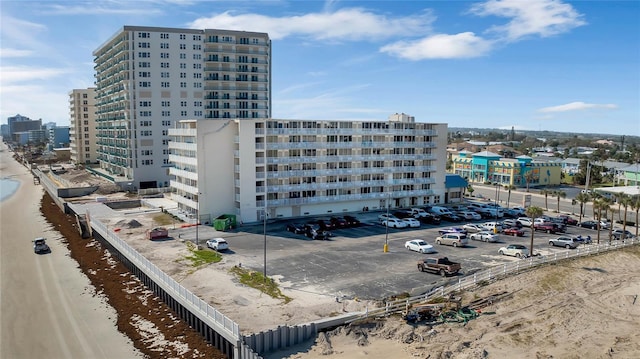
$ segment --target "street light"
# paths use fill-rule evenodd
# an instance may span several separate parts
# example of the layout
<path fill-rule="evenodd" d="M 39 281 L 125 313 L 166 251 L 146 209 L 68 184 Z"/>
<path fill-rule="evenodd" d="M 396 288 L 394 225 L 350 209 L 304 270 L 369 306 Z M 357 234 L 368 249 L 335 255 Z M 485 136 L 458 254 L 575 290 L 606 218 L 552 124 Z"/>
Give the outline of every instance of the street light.
<path fill-rule="evenodd" d="M 267 241 L 266 230 L 267 218 L 267 214 L 266 199 L 265 202 L 265 206 L 263 210 L 263 221 L 264 251 L 263 250 L 264 258 L 264 263 L 263 274 L 264 280 L 266 283 L 267 275 Z"/>
<path fill-rule="evenodd" d="M 199 192 L 197 193 L 196 204 L 196 224 L 195 222 L 196 228 L 196 249 L 198 250 L 200 249 L 199 242 L 199 235 L 198 231 L 200 218 L 199 209 L 199 197 L 201 193 Z"/>
<path fill-rule="evenodd" d="M 386 230 L 385 237 L 385 241 L 383 249 L 383 252 L 386 253 L 388 252 L 388 244 L 389 224 L 389 218 L 390 194 L 388 191 L 387 195 L 386 206 L 386 222 L 385 226 Z"/>
<path fill-rule="evenodd" d="M 494 228 L 494 233 L 498 234 L 498 228 L 497 224 L 498 222 L 498 207 L 499 193 L 500 183 L 496 182 L 494 184 L 496 188 L 495 205 L 494 207 L 495 213 L 496 226 Z"/>

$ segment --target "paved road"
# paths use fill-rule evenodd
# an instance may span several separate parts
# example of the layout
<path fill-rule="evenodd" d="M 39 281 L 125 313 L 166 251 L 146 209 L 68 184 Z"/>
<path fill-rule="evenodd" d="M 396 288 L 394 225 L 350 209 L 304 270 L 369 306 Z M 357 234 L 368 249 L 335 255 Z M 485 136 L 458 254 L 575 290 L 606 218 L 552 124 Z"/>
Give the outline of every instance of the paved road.
<path fill-rule="evenodd" d="M 9 154 L 5 151 L 0 154 L 0 169 L 3 177 L 15 174 L 15 178 L 23 181 L 17 193 L 0 204 L 0 358 L 132 358 L 141 357 L 126 336 L 118 332 L 115 326 L 115 311 L 93 295 L 89 280 L 77 269 L 77 263 L 68 256 L 68 252 L 59 239 L 59 233 L 51 229 L 39 213 L 39 206 L 42 190 L 32 183 L 32 178 L 28 171 L 9 158 Z M 52 254 L 40 255 L 34 254 L 31 240 L 39 236 L 46 236 L 52 249 Z"/>

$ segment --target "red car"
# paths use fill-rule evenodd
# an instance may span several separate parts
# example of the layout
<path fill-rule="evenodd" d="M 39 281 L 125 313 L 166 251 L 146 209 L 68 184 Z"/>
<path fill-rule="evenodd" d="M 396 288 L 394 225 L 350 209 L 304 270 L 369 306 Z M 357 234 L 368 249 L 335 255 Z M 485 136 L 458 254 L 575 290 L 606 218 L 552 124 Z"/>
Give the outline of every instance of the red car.
<path fill-rule="evenodd" d="M 503 233 L 506 235 L 516 236 L 520 237 L 524 236 L 524 231 L 516 228 L 508 228 L 503 230 Z"/>

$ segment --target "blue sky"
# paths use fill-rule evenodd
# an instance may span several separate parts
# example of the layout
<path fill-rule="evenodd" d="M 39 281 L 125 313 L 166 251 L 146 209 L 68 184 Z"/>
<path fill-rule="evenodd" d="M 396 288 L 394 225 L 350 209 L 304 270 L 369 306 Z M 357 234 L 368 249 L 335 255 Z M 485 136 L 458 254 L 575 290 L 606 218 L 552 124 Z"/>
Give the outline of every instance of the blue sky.
<path fill-rule="evenodd" d="M 384 120 L 392 113 L 403 112 L 415 116 L 418 122 L 448 123 L 450 127 L 511 128 L 530 130 L 640 135 L 640 1 L 558 1 L 552 0 L 422 1 L 222 1 L 157 0 L 149 1 L 114 0 L 107 1 L 0 1 L 0 123 L 18 113 L 35 119 L 69 125 L 68 91 L 93 86 L 93 51 L 125 25 L 189 28 L 212 28 L 268 32 L 272 40 L 273 118 L 287 119 Z"/>

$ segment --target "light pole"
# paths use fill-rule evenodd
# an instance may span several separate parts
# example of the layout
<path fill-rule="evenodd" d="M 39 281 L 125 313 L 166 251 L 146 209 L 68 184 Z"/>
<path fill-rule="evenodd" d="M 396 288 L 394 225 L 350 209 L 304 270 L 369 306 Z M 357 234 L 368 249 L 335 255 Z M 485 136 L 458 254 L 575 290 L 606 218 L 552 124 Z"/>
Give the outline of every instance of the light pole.
<path fill-rule="evenodd" d="M 494 227 L 494 233 L 498 234 L 498 224 L 497 226 L 498 220 L 498 203 L 500 183 L 496 182 L 494 184 L 496 188 L 495 203 L 494 209 L 495 211 L 495 216 L 496 224 Z"/>
<path fill-rule="evenodd" d="M 198 232 L 200 215 L 199 214 L 199 200 L 200 192 L 198 192 L 196 200 L 196 224 L 195 222 L 196 230 L 196 249 L 198 250 L 200 249 L 199 242 L 199 234 Z"/>
<path fill-rule="evenodd" d="M 383 248 L 383 252 L 386 253 L 388 252 L 388 244 L 389 224 L 389 218 L 390 194 L 388 191 L 387 195 L 386 206 L 386 213 L 385 230 L 386 228 L 385 237 L 385 242 Z"/>
<path fill-rule="evenodd" d="M 266 283 L 267 275 L 267 238 L 266 234 L 267 214 L 267 210 L 266 203 L 265 201 L 265 206 L 263 212 L 263 223 L 264 249 L 263 253 L 264 257 L 264 263 L 263 274 L 264 280 Z"/>

